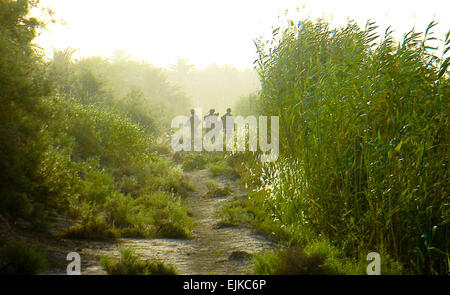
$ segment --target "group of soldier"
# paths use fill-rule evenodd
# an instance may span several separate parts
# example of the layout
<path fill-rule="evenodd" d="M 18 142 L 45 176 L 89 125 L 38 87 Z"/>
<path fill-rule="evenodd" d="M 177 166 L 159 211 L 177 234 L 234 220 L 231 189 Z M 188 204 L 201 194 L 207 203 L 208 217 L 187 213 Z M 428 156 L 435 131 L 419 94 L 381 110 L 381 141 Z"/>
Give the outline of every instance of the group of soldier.
<path fill-rule="evenodd" d="M 214 129 L 221 123 L 223 131 L 224 141 L 225 142 L 227 132 L 227 128 L 232 128 L 228 131 L 234 132 L 234 121 L 233 116 L 231 112 L 231 108 L 228 108 L 223 116 L 221 116 L 219 122 L 219 113 L 216 112 L 215 109 L 210 109 L 206 116 L 203 117 L 203 121 L 205 122 L 204 130 L 205 134 Z M 195 139 L 195 131 L 199 126 L 202 122 L 200 120 L 197 116 L 194 109 L 191 109 L 190 114 L 190 121 L 186 123 L 190 125 L 191 137 L 191 146 L 193 147 L 195 144 L 194 137 Z M 213 142 L 217 141 L 213 137 Z"/>
<path fill-rule="evenodd" d="M 215 112 L 215 109 L 210 109 L 207 115 L 203 117 L 204 121 L 210 121 L 211 123 L 209 127 L 205 127 L 205 131 L 207 132 L 213 129 L 219 121 L 219 113 Z M 226 123 L 228 119 L 228 121 L 232 122 L 233 117 L 231 112 L 231 108 L 227 108 L 226 112 L 220 119 L 222 123 L 222 127 L 225 134 L 226 133 L 227 125 Z M 195 132 L 194 131 L 198 126 L 201 122 L 200 121 L 196 115 L 194 109 L 191 109 L 190 122 L 191 133 Z M 230 125 L 233 126 L 233 124 Z"/>

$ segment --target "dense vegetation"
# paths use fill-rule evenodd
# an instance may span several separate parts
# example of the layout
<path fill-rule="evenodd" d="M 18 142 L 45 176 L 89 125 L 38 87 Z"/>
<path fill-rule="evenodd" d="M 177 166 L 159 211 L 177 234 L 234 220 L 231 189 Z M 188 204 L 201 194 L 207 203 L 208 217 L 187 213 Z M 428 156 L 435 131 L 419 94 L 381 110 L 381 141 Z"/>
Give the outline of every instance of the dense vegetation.
<path fill-rule="evenodd" d="M 20 220 L 28 224 L 29 228 L 45 232 L 54 218 L 65 218 L 74 224 L 61 234 L 64 238 L 113 239 L 119 236 L 144 237 L 189 237 L 192 224 L 182 200 L 191 187 L 183 179 L 181 171 L 167 155 L 167 149 L 160 142 L 174 113 L 187 112 L 188 99 L 167 82 L 163 73 L 150 65 L 121 59 L 111 61 L 97 57 L 73 61 L 72 50 L 56 51 L 52 60 L 45 61 L 31 42 L 43 24 L 28 15 L 29 9 L 35 5 L 36 1 L 18 1 L 0 0 L 0 91 L 1 102 L 0 119 L 2 128 L 0 132 L 0 214 L 10 221 Z"/>
<path fill-rule="evenodd" d="M 449 50 L 450 36 L 445 36 L 442 53 L 435 49 L 436 39 L 432 32 L 435 23 L 431 23 L 424 33 L 408 32 L 399 44 L 393 39 L 389 27 L 382 39 L 374 33 L 375 25 L 369 22 L 364 31 L 352 22 L 342 28 L 332 29 L 324 22 L 302 21 L 296 26 L 292 23 L 284 33 L 274 32 L 274 39 L 257 43 L 260 57 L 258 61 L 262 90 L 257 98 L 248 98 L 240 103 L 244 114 L 252 104 L 258 107 L 252 110 L 265 115 L 274 115 L 280 117 L 280 159 L 275 163 L 262 165 L 256 156 L 247 156 L 247 163 L 240 166 L 252 190 L 252 202 L 247 207 L 245 216 L 260 225 L 270 222 L 278 236 L 302 247 L 325 241 L 329 248 L 337 249 L 341 256 L 362 261 L 370 251 L 380 252 L 385 262 L 391 259 L 401 262 L 405 273 L 444 274 L 448 271 L 449 248 L 448 149 L 448 100 L 450 92 L 448 74 L 449 58 L 444 55 Z M 258 214 L 257 206 L 263 206 L 270 216 Z M 228 220 L 233 216 L 228 209 Z"/>
<path fill-rule="evenodd" d="M 31 246 L 28 244 L 22 242 L 12 241 L 0 247 L 0 274 L 5 275 L 29 275 L 41 272 L 47 270 L 47 259 L 45 251 L 39 249 L 35 246 Z"/>
<path fill-rule="evenodd" d="M 190 100 L 174 83 L 182 84 L 200 107 L 222 110 L 244 93 L 254 91 L 251 72 L 237 73 L 234 68 L 213 66 L 198 72 L 183 59 L 170 71 L 164 71 L 144 62 L 131 61 L 120 51 L 111 59 L 96 57 L 74 60 L 72 49 L 55 51 L 53 58 L 47 61 L 32 41 L 44 24 L 28 14 L 38 1 L 0 0 L 0 202 L 0 225 L 19 224 L 36 233 L 49 233 L 54 220 L 63 220 L 69 224 L 57 237 L 94 240 L 111 240 L 121 237 L 153 237 L 190 238 L 193 224 L 183 200 L 191 189 L 180 170 L 207 169 L 214 176 L 240 177 L 250 196 L 237 196 L 219 212 L 223 226 L 237 226 L 246 223 L 286 244 L 281 250 L 255 255 L 255 273 L 268 274 L 363 274 L 367 265 L 366 254 L 373 251 L 381 253 L 383 273 L 447 274 L 449 269 L 449 229 L 448 136 L 449 132 L 448 99 L 450 92 L 448 71 L 450 35 L 446 35 L 440 52 L 435 48 L 437 39 L 433 35 L 434 22 L 422 34 L 411 30 L 399 44 L 392 38 L 390 29 L 381 38 L 375 34 L 375 24 L 370 22 L 364 30 L 353 23 L 333 30 L 323 21 L 292 23 L 283 33 L 276 29 L 272 40 L 256 42 L 259 52 L 258 69 L 262 89 L 236 102 L 236 114 L 280 116 L 280 156 L 277 162 L 262 164 L 257 153 L 170 153 L 167 143 L 171 117 L 189 113 Z M 39 273 L 47 267 L 45 253 L 14 237 L 0 235 L 0 273 Z M 176 274 L 175 268 L 156 262 L 140 261 L 131 250 L 124 250 L 120 260 L 102 259 L 103 268 L 110 274 Z M 205 197 L 212 198 L 231 194 L 231 188 L 210 181 Z"/>

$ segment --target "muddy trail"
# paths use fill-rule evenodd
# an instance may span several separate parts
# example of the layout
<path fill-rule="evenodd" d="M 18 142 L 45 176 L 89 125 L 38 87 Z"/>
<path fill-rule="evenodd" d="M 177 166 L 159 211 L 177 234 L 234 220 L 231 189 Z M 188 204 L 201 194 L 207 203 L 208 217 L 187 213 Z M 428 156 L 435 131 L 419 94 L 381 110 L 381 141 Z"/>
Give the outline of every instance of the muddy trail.
<path fill-rule="evenodd" d="M 206 198 L 204 194 L 208 193 L 207 182 L 214 180 L 224 187 L 227 183 L 232 187 L 234 194 L 239 195 L 245 194 L 234 181 L 223 177 L 212 178 L 207 170 L 184 172 L 195 189 L 190 196 L 185 199 L 186 203 L 193 215 L 196 225 L 193 230 L 191 239 L 120 239 L 118 243 L 89 242 L 86 246 L 79 250 L 82 260 L 82 274 L 106 274 L 99 265 L 98 261 L 101 256 L 119 257 L 119 248 L 132 248 L 142 260 L 155 260 L 174 265 L 179 274 L 248 274 L 251 267 L 251 256 L 256 253 L 275 246 L 274 244 L 263 236 L 254 233 L 251 229 L 244 227 L 222 227 L 218 226 L 220 220 L 216 217 L 217 211 L 230 196 L 211 198 Z"/>

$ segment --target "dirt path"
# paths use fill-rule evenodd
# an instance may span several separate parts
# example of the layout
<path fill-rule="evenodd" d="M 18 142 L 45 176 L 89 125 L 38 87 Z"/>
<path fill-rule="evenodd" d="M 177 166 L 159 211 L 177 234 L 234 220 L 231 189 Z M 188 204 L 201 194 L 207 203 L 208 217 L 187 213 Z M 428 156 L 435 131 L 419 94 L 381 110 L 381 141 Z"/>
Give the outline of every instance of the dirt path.
<path fill-rule="evenodd" d="M 222 228 L 216 227 L 219 221 L 216 216 L 217 209 L 231 196 L 216 198 L 205 198 L 204 196 L 208 190 L 206 185 L 212 178 L 206 169 L 192 172 L 185 173 L 189 180 L 195 187 L 195 191 L 186 200 L 188 206 L 193 213 L 193 218 L 196 223 L 193 233 L 192 239 L 187 240 L 169 239 L 121 239 L 119 244 L 91 243 L 89 247 L 82 250 L 81 257 L 86 256 L 93 257 L 103 255 L 119 257 L 118 247 L 134 248 L 141 259 L 159 260 L 174 265 L 180 274 L 247 274 L 250 266 L 250 255 L 275 246 L 262 236 L 254 234 L 249 228 Z M 83 262 L 82 269 L 82 274 L 104 274 L 96 260 Z M 243 193 L 235 182 L 222 178 L 213 179 L 223 185 L 228 182 L 238 195 Z"/>

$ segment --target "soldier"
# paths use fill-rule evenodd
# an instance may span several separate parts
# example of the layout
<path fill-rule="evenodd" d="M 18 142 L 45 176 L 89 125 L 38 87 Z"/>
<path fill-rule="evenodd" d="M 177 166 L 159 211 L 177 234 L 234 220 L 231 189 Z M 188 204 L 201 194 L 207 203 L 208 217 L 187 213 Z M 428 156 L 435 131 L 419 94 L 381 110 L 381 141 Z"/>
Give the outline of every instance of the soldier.
<path fill-rule="evenodd" d="M 204 117 L 204 121 L 206 121 L 209 117 L 212 123 L 210 128 L 206 128 L 205 131 L 207 132 L 215 128 L 215 123 L 213 122 L 217 121 L 215 120 L 218 116 L 218 113 L 215 113 L 215 109 L 210 109 L 208 114 L 205 116 Z"/>
<path fill-rule="evenodd" d="M 189 120 L 191 135 L 191 149 L 195 148 L 194 147 L 195 142 L 194 139 L 195 133 L 195 129 L 197 129 L 199 124 L 201 123 L 199 118 L 196 116 L 195 111 L 196 110 L 192 109 L 190 111 L 190 120 Z"/>
<path fill-rule="evenodd" d="M 231 112 L 231 108 L 227 108 L 226 113 L 227 114 L 224 114 L 221 118 L 222 123 L 224 131 L 225 134 L 226 132 L 226 121 L 229 120 L 233 120 L 233 118 Z"/>
<path fill-rule="evenodd" d="M 224 138 L 223 143 L 224 141 L 225 149 L 223 150 L 227 150 L 226 149 L 227 140 L 233 140 L 234 128 L 234 120 L 231 112 L 231 108 L 227 108 L 226 113 L 226 114 L 221 117 L 221 119 L 223 127 Z M 232 126 L 230 131 L 229 129 L 228 131 L 230 132 L 231 131 L 231 138 L 229 135 L 227 138 L 227 121 L 230 126 Z"/>

